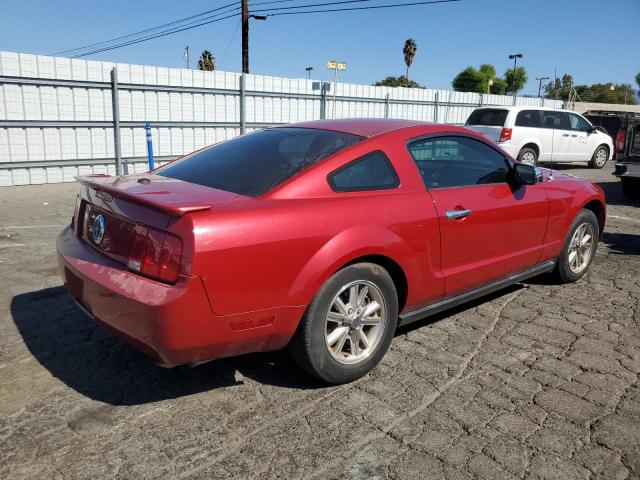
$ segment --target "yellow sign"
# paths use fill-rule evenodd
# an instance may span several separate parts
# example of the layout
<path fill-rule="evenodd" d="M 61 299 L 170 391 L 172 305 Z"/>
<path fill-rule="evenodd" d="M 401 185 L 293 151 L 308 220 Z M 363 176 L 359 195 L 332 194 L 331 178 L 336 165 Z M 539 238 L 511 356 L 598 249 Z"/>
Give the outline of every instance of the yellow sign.
<path fill-rule="evenodd" d="M 334 60 L 330 60 L 328 61 L 327 62 L 327 69 L 330 70 L 334 70 L 345 71 L 346 69 L 346 63 L 344 62 L 339 62 Z"/>

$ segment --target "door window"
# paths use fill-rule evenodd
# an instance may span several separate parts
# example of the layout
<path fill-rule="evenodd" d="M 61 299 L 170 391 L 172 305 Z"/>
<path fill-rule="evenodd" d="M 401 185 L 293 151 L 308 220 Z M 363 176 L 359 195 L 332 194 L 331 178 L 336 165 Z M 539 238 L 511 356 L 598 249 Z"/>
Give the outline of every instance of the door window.
<path fill-rule="evenodd" d="M 334 172 L 330 175 L 328 180 L 330 185 L 334 191 L 345 192 L 375 190 L 381 190 L 395 188 L 399 185 L 399 179 L 388 157 L 382 151 L 375 151 L 349 163 Z"/>
<path fill-rule="evenodd" d="M 521 110 L 517 115 L 515 123 L 515 126 L 531 127 L 540 128 L 541 126 L 541 115 L 539 110 Z"/>
<path fill-rule="evenodd" d="M 565 112 L 553 111 L 543 111 L 543 127 L 561 130 L 571 130 L 571 123 L 569 119 L 569 115 Z"/>
<path fill-rule="evenodd" d="M 569 114 L 570 119 L 571 129 L 575 131 L 581 131 L 586 132 L 590 130 L 591 126 L 585 119 L 577 115 L 573 114 Z"/>
<path fill-rule="evenodd" d="M 469 117 L 465 125 L 495 126 L 503 126 L 509 110 L 499 109 L 481 108 L 483 109 L 476 109 Z"/>
<path fill-rule="evenodd" d="M 452 136 L 423 139 L 409 144 L 408 149 L 416 164 L 428 189 L 458 187 L 506 182 L 510 166 L 504 155 L 482 141 L 462 136 Z"/>

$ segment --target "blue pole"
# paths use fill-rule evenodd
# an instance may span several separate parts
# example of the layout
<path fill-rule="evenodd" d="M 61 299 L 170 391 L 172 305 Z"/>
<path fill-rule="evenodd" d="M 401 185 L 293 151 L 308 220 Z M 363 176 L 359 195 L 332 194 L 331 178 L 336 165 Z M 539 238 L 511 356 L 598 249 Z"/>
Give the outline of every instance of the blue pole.
<path fill-rule="evenodd" d="M 147 144 L 148 153 L 148 157 L 149 171 L 154 170 L 154 159 L 152 139 L 151 125 L 148 121 L 145 125 Z"/>

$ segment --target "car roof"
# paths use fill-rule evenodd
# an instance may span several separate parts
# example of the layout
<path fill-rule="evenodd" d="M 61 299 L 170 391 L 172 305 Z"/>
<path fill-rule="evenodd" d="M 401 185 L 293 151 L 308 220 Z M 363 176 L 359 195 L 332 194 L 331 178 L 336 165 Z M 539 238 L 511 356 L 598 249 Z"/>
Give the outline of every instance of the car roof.
<path fill-rule="evenodd" d="M 344 119 L 320 120 L 296 123 L 283 126 L 289 128 L 306 128 L 328 130 L 352 134 L 368 138 L 385 133 L 406 128 L 424 125 L 437 125 L 427 122 L 412 120 L 373 118 L 359 118 L 357 119 Z"/>
<path fill-rule="evenodd" d="M 580 114 L 574 111 L 561 108 L 546 107 L 536 106 L 511 106 L 491 105 L 487 105 L 476 108 L 476 110 L 488 109 L 497 110 L 517 111 L 528 110 L 553 111 L 560 111 L 568 113 L 573 113 Z"/>

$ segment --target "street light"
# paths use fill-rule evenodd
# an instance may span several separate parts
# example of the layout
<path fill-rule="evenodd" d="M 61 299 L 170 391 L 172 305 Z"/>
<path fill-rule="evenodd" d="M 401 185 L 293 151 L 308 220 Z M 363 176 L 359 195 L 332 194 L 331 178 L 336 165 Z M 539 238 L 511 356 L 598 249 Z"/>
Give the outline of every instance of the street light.
<path fill-rule="evenodd" d="M 305 70 L 306 70 L 308 74 L 308 78 L 310 79 L 311 72 L 315 69 L 311 66 L 308 67 L 306 67 Z"/>
<path fill-rule="evenodd" d="M 511 85 L 513 93 L 513 103 L 515 106 L 516 100 L 515 80 L 517 59 L 519 58 L 523 58 L 523 54 L 519 53 L 517 54 L 511 54 L 509 55 L 509 59 L 513 59 L 514 60 L 514 64 L 512 80 L 512 85 Z"/>

